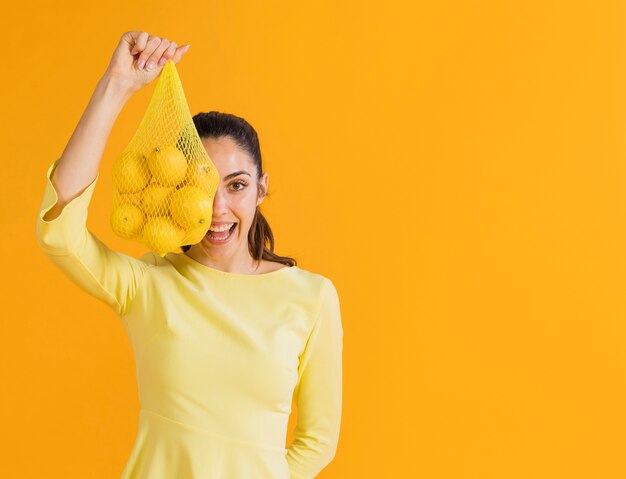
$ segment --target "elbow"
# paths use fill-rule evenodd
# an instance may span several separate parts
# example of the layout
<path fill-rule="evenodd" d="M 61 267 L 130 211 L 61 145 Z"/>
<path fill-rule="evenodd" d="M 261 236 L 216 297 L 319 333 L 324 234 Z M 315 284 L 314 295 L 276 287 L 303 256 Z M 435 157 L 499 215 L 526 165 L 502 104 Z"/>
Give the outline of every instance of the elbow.
<path fill-rule="evenodd" d="M 338 444 L 338 438 L 333 438 L 332 440 L 321 444 L 318 450 L 318 462 L 322 467 L 325 467 L 332 462 L 336 455 Z"/>
<path fill-rule="evenodd" d="M 330 464 L 332 462 L 336 455 L 337 449 L 337 442 L 330 444 L 325 448 L 323 456 L 321 461 L 323 464 L 322 468 L 324 468 Z"/>
<path fill-rule="evenodd" d="M 49 250 L 51 246 L 49 243 L 49 239 L 46 235 L 44 229 L 42 226 L 42 219 L 41 212 L 36 225 L 36 231 L 35 236 L 36 242 L 40 249 L 45 252 Z"/>
<path fill-rule="evenodd" d="M 36 226 L 36 242 L 41 250 L 45 252 L 48 252 L 59 249 L 61 245 L 59 244 L 58 235 L 55 235 L 49 224 L 47 224 L 43 218 L 43 213 L 40 213 Z"/>
<path fill-rule="evenodd" d="M 41 207 L 38 213 L 36 225 L 36 241 L 40 249 L 46 254 L 61 255 L 70 254 L 82 240 L 82 235 L 83 231 L 76 227 L 76 220 L 68 217 L 67 215 L 63 214 L 64 206 L 56 203 L 51 207 Z"/>

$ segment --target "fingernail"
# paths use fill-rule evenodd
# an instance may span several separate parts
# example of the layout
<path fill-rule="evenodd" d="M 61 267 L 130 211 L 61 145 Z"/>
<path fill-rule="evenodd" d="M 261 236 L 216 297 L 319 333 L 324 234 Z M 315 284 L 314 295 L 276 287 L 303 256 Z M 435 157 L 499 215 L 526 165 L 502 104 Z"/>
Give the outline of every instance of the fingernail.
<path fill-rule="evenodd" d="M 166 63 L 167 59 L 165 58 L 161 58 L 159 61 L 159 65 L 164 65 Z"/>
<path fill-rule="evenodd" d="M 186 45 L 188 46 L 184 47 L 184 53 L 186 53 L 190 47 L 192 45 Z"/>
<path fill-rule="evenodd" d="M 137 66 L 138 66 L 139 69 L 142 69 L 143 68 L 145 64 L 145 60 L 143 59 L 139 61 Z"/>
<path fill-rule="evenodd" d="M 153 69 L 155 65 L 153 61 L 150 61 L 147 66 L 148 70 L 152 70 Z"/>

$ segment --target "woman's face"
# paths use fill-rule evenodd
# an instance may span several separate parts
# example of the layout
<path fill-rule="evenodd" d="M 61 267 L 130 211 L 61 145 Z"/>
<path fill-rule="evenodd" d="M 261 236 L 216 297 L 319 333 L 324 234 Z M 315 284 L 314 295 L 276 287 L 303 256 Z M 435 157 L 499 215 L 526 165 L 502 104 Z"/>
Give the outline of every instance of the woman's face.
<path fill-rule="evenodd" d="M 234 228 L 226 240 L 211 237 L 211 231 L 197 244 L 191 246 L 191 250 L 201 248 L 196 253 L 205 254 L 216 259 L 237 256 L 241 256 L 240 260 L 245 262 L 250 256 L 248 248 L 248 233 L 254 217 L 257 205 L 261 204 L 264 198 L 263 192 L 267 191 L 268 177 L 267 173 L 263 174 L 261 180 L 257 181 L 256 174 L 256 168 L 251 157 L 244 151 L 229 137 L 222 137 L 218 139 L 210 138 L 202 138 L 202 142 L 211 159 L 219 171 L 220 182 L 214 198 L 211 229 L 216 225 L 221 225 L 235 223 Z M 224 232 L 216 232 L 217 235 L 224 235 Z"/>

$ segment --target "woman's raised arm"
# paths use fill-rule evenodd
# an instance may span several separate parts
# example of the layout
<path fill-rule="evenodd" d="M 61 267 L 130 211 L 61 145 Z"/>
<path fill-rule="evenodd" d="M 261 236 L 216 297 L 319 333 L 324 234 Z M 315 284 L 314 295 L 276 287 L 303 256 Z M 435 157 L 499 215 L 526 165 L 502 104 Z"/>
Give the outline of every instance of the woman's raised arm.
<path fill-rule="evenodd" d="M 132 94 L 156 78 L 167 60 L 178 61 L 187 49 L 177 47 L 175 43 L 152 36 L 144 32 L 127 32 L 122 36 L 107 70 L 98 83 L 90 101 L 61 157 L 54 161 L 48 168 L 46 185 L 37 221 L 37 242 L 44 253 L 64 274 L 85 291 L 109 305 L 120 317 L 124 317 L 145 273 L 158 260 L 152 252 L 139 259 L 111 250 L 87 229 L 86 222 L 89 203 L 99 176 L 98 170 L 104 148 L 114 122 L 125 103 Z M 151 62 L 158 66 L 149 68 Z M 148 70 L 142 69 L 144 62 Z"/>
<path fill-rule="evenodd" d="M 107 70 L 99 81 L 89 102 L 58 162 L 51 180 L 58 195 L 58 201 L 46 214 L 44 219 L 48 221 L 57 217 L 65 205 L 80 194 L 96 177 L 105 146 L 113 125 L 126 102 L 133 94 L 148 84 L 158 76 L 164 63 L 171 58 L 177 64 L 189 46 L 180 47 L 174 42 L 139 31 L 131 31 L 123 34 L 114 52 Z"/>

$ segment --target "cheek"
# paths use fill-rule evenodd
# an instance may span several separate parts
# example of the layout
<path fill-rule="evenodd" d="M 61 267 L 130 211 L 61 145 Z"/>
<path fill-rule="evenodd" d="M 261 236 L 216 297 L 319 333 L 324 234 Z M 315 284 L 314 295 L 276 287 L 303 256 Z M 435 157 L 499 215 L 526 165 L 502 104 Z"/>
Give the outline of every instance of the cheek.
<path fill-rule="evenodd" d="M 246 195 L 248 196 L 239 198 L 231 203 L 231 208 L 235 215 L 241 219 L 242 222 L 251 223 L 254 217 L 256 208 L 256 198 L 252 195 Z"/>

